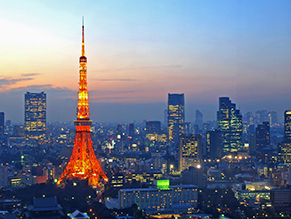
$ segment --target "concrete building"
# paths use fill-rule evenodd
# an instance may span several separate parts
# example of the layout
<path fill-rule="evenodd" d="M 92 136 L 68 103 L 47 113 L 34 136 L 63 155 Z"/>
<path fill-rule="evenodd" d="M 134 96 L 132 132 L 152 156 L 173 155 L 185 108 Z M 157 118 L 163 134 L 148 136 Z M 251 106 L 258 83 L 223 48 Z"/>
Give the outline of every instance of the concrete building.
<path fill-rule="evenodd" d="M 147 188 L 125 189 L 121 189 L 118 194 L 119 208 L 124 208 L 131 207 L 135 203 L 141 209 L 148 211 L 154 210 L 158 211 L 162 211 L 168 209 L 170 209 L 174 207 L 181 206 L 181 207 L 186 205 L 190 208 L 192 207 L 197 208 L 198 192 L 198 187 L 194 185 L 185 185 L 169 186 L 169 180 L 162 180 L 157 183 L 157 188 Z M 159 186 L 158 184 L 164 184 Z"/>
<path fill-rule="evenodd" d="M 217 131 L 221 131 L 222 139 L 221 144 L 222 142 L 222 150 L 223 154 L 235 153 L 242 150 L 243 147 L 242 142 L 242 116 L 239 109 L 236 109 L 236 104 L 232 103 L 229 97 L 220 97 L 219 100 L 219 109 L 217 113 Z"/>
<path fill-rule="evenodd" d="M 202 135 L 181 135 L 179 138 L 179 171 L 183 171 L 191 166 L 197 167 L 201 165 L 202 153 Z"/>
<path fill-rule="evenodd" d="M 0 166 L 0 188 L 3 187 L 7 187 L 8 185 L 8 176 L 7 167 L 3 166 Z"/>
<path fill-rule="evenodd" d="M 25 95 L 25 134 L 27 139 L 32 139 L 41 140 L 45 139 L 46 121 L 46 95 L 44 92 L 38 93 L 33 93 L 27 92 Z"/>

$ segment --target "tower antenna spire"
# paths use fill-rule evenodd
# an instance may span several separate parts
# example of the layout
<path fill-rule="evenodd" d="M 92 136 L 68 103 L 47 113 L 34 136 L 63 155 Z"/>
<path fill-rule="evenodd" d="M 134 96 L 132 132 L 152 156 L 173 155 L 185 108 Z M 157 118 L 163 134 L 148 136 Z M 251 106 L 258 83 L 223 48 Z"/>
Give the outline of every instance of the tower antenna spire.
<path fill-rule="evenodd" d="M 82 18 L 82 56 L 85 56 L 85 52 L 84 39 L 84 15 Z"/>

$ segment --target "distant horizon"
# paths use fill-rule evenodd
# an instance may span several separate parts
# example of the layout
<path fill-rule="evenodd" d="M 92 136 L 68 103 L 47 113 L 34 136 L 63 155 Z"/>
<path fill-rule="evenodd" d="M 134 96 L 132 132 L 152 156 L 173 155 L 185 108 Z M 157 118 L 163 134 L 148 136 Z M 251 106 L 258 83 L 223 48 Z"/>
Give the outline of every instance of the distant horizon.
<path fill-rule="evenodd" d="M 144 121 L 161 121 L 162 125 L 164 122 L 164 112 L 167 107 L 167 94 L 165 103 L 130 104 L 120 103 L 90 103 L 90 119 L 95 123 L 123 123 L 121 124 L 134 122 L 141 123 Z M 47 94 L 47 122 L 73 122 L 76 118 L 77 96 L 76 94 L 76 100 L 72 99 L 61 100 L 52 102 Z M 209 105 L 203 105 L 187 104 L 187 97 L 185 93 L 185 121 L 188 122 L 194 123 L 195 119 L 195 111 L 200 110 L 203 115 L 203 122 L 216 121 L 216 112 L 218 111 L 219 99 L 218 96 L 216 103 Z M 6 112 L 2 110 L 5 114 L 5 120 L 10 119 L 14 123 L 24 124 L 24 93 L 23 95 L 23 102 L 14 103 L 14 111 L 10 111 Z M 251 108 L 244 110 L 244 108 L 230 97 L 231 102 L 236 104 L 236 108 L 239 109 L 243 117 L 248 112 L 252 112 L 254 117 L 257 110 L 267 110 L 267 112 L 273 111 L 277 112 L 278 119 L 279 123 L 283 123 L 284 111 L 289 109 L 280 110 L 273 108 L 262 107 L 261 109 Z M 49 110 L 53 107 L 57 107 L 58 104 L 60 107 L 60 113 L 61 117 L 58 119 L 51 119 L 55 116 L 53 111 Z M 116 115 L 107 117 L 103 115 Z M 22 107 L 18 107 L 22 104 Z"/>

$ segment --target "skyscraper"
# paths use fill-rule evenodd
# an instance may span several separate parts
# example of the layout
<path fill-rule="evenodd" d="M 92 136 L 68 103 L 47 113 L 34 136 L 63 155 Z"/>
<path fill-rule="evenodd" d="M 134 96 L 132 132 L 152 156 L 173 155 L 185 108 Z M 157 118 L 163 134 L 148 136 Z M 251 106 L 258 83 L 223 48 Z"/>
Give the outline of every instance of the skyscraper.
<path fill-rule="evenodd" d="M 268 121 L 269 121 L 268 112 L 265 110 L 259 110 L 257 111 L 256 112 L 256 122 L 257 124 L 262 123 Z"/>
<path fill-rule="evenodd" d="M 5 126 L 4 125 L 4 120 L 5 122 L 4 116 L 4 112 L 0 112 L 0 135 L 4 135 Z"/>
<path fill-rule="evenodd" d="M 118 134 L 120 139 L 123 133 L 122 125 L 120 124 L 118 124 L 116 128 L 116 134 L 118 137 Z"/>
<path fill-rule="evenodd" d="M 161 122 L 159 121 L 147 121 L 146 124 L 146 134 L 160 134 L 161 132 Z"/>
<path fill-rule="evenodd" d="M 202 128 L 203 120 L 203 114 L 198 110 L 196 110 L 195 115 L 195 125 L 198 125 L 198 129 L 201 129 Z"/>
<path fill-rule="evenodd" d="M 280 160 L 286 165 L 291 165 L 291 110 L 286 110 L 284 113 L 284 141 L 280 144 L 279 151 L 278 155 Z"/>
<path fill-rule="evenodd" d="M 38 93 L 33 93 L 27 92 L 25 95 L 25 134 L 27 139 L 32 139 L 41 140 L 45 139 L 46 119 L 46 95 L 44 92 Z"/>
<path fill-rule="evenodd" d="M 192 135 L 180 135 L 179 140 L 179 170 L 182 171 L 190 167 L 191 166 L 195 167 L 199 167 L 202 157 L 202 135 L 196 135 L 190 134 Z"/>
<path fill-rule="evenodd" d="M 238 151 L 242 150 L 243 145 L 242 144 L 242 116 L 239 109 L 236 109 L 236 104 L 232 103 L 229 97 L 220 97 L 219 100 L 219 110 L 217 113 L 217 130 L 221 132 L 222 150 L 223 154 L 238 152 Z"/>
<path fill-rule="evenodd" d="M 270 146 L 270 126 L 269 122 L 263 122 L 263 123 L 258 125 L 256 128 L 256 150 L 259 157 L 260 155 L 260 159 L 262 159 L 263 155 L 263 149 L 265 148 L 269 148 Z"/>
<path fill-rule="evenodd" d="M 168 114 L 167 118 L 168 126 L 168 138 L 169 142 L 174 143 L 178 143 L 178 138 L 179 134 L 183 134 L 183 128 L 185 119 L 184 102 L 184 94 L 170 94 L 169 92 L 168 97 Z"/>
<path fill-rule="evenodd" d="M 129 132 L 128 132 L 130 137 L 134 137 L 135 134 L 134 123 L 130 123 L 128 126 L 128 128 Z"/>
<path fill-rule="evenodd" d="M 277 112 L 273 111 L 269 112 L 268 115 L 271 128 L 272 127 L 278 124 L 278 121 Z"/>
<path fill-rule="evenodd" d="M 222 156 L 221 147 L 221 132 L 217 130 L 213 130 L 211 131 L 207 131 L 206 136 L 206 158 L 212 160 L 216 158 L 220 158 Z"/>
<path fill-rule="evenodd" d="M 286 110 L 284 113 L 284 142 L 288 142 L 291 143 L 291 110 Z"/>

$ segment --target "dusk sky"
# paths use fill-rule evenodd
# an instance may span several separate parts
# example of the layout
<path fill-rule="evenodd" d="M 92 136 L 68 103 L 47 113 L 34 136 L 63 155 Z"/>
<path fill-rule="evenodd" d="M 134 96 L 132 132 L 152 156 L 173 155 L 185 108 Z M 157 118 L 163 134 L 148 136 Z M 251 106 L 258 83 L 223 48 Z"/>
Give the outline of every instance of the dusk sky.
<path fill-rule="evenodd" d="M 204 115 L 204 120 L 215 120 L 219 96 L 229 96 L 241 110 L 243 115 L 249 111 L 255 112 L 262 109 L 277 111 L 280 121 L 284 110 L 291 109 L 291 1 L 271 0 L 241 1 L 169 0 L 63 1 L 26 1 L 2 1 L 0 9 L 0 25 L 1 29 L 0 40 L 0 111 L 5 112 L 5 117 L 22 124 L 24 120 L 24 92 L 47 92 L 47 122 L 76 120 L 79 67 L 78 59 L 81 53 L 81 28 L 82 16 L 85 16 L 85 48 L 88 61 L 88 84 L 91 114 L 91 119 L 95 122 L 129 122 L 147 120 L 164 120 L 164 110 L 166 109 L 168 93 L 185 93 L 186 121 L 194 121 L 195 110 L 199 109 Z"/>

